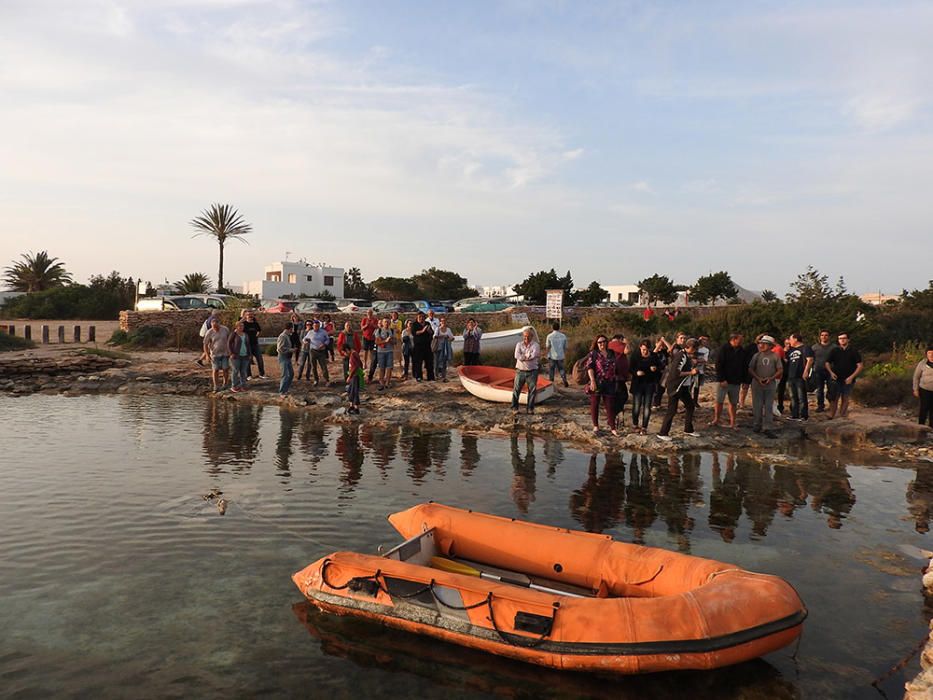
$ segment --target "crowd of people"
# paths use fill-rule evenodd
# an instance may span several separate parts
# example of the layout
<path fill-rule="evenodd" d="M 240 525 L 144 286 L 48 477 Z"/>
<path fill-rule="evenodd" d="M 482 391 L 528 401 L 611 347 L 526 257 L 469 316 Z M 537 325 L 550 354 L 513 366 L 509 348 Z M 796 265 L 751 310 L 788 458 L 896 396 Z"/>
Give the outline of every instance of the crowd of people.
<path fill-rule="evenodd" d="M 574 377 L 588 395 L 593 432 L 600 433 L 599 416 L 602 409 L 610 432 L 619 436 L 619 419 L 630 401 L 631 428 L 638 434 L 647 434 L 652 413 L 668 398 L 657 437 L 668 441 L 675 417 L 683 407 L 685 434 L 697 436 L 694 418 L 702 384 L 711 377 L 716 383 L 711 426 L 737 427 L 737 413 L 751 402 L 752 430 L 774 438 L 775 416 L 791 421 L 808 421 L 812 393 L 815 412 L 827 412 L 830 419 L 847 416 L 851 391 L 864 366 L 861 354 L 851 344 L 848 332 L 839 332 L 834 343 L 828 330 L 821 330 L 817 342 L 808 344 L 800 333 L 791 333 L 781 342 L 765 333 L 746 344 L 743 335 L 735 332 L 712 356 L 709 336 L 643 339 L 631 345 L 622 335 L 596 335 L 587 354 L 574 366 Z M 315 385 L 332 383 L 327 363 L 340 356 L 350 413 L 358 413 L 360 391 L 368 382 L 383 392 L 395 378 L 446 382 L 456 336 L 444 317 L 430 311 L 403 322 L 397 311 L 380 318 L 370 309 L 357 326 L 348 320 L 338 332 L 330 316 L 302 320 L 295 312 L 277 328 L 276 353 L 281 372 L 279 394 L 286 397 L 295 378 Z M 245 310 L 232 330 L 222 325 L 219 314 L 210 315 L 202 327 L 203 353 L 197 363 L 210 359 L 213 390 L 246 391 L 254 361 L 260 378 L 266 378 L 259 340 L 261 329 L 252 310 Z M 527 413 L 534 414 L 541 368 L 547 366 L 549 380 L 569 386 L 565 363 L 568 339 L 556 321 L 542 346 L 534 326 L 526 326 L 514 350 L 515 370 L 511 407 L 517 413 L 523 403 Z M 913 376 L 913 393 L 920 401 L 919 422 L 933 426 L 933 348 L 931 344 Z M 464 365 L 478 365 L 481 357 L 482 329 L 472 317 L 461 332 Z"/>

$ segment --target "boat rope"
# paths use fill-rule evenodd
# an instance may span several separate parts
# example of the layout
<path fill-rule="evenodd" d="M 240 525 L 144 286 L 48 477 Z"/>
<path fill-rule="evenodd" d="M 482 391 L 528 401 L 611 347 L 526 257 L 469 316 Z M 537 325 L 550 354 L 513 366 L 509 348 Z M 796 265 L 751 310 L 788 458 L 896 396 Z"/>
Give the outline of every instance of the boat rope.
<path fill-rule="evenodd" d="M 499 626 L 495 618 L 493 607 L 493 594 L 490 590 L 485 598 L 474 604 L 459 606 L 446 602 L 440 598 L 435 590 L 436 581 L 432 578 L 430 582 L 419 589 L 407 594 L 391 593 L 380 579 L 384 575 L 380 569 L 370 576 L 351 577 L 342 585 L 336 586 L 328 580 L 326 572 L 332 561 L 327 557 L 322 563 L 320 570 L 321 580 L 329 588 L 333 590 L 340 590 L 363 591 L 373 596 L 380 591 L 391 597 L 406 599 L 414 598 L 425 593 L 430 592 L 434 601 L 447 608 L 459 611 L 467 611 L 486 605 L 489 613 L 489 619 L 495 631 L 503 641 L 512 646 L 524 648 L 537 648 L 549 636 L 560 604 L 555 602 L 552 623 L 547 630 L 537 638 L 531 639 L 503 631 Z"/>
<path fill-rule="evenodd" d="M 909 653 L 908 655 L 894 665 L 884 674 L 872 681 L 871 685 L 884 696 L 883 692 L 879 686 L 905 667 L 924 647 L 926 643 L 930 640 L 930 635 L 926 634 L 919 642 Z"/>

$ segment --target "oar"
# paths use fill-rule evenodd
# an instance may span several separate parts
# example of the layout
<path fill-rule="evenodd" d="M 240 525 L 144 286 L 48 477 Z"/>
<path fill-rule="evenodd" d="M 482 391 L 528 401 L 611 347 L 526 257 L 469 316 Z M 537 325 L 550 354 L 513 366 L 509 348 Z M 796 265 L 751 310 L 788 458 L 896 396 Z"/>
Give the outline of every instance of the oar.
<path fill-rule="evenodd" d="M 528 582 L 504 577 L 481 571 L 465 564 L 441 557 L 431 557 L 431 565 L 435 568 L 445 571 L 497 581 L 503 583 L 529 588 L 552 594 L 571 597 L 585 597 L 581 595 Z"/>

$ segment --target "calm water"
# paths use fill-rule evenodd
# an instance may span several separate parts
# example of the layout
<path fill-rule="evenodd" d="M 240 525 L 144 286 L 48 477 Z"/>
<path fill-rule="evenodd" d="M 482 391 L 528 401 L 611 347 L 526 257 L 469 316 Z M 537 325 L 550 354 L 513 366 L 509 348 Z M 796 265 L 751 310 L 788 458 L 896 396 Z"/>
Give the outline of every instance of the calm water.
<path fill-rule="evenodd" d="M 324 427 L 290 411 L 179 398 L 0 396 L 0 697 L 173 697 L 295 695 L 335 698 L 392 697 L 879 697 L 869 683 L 908 653 L 926 630 L 917 562 L 899 554 L 898 544 L 929 547 L 925 531 L 933 496 L 933 468 L 867 468 L 812 459 L 806 468 L 764 465 L 723 454 L 695 454 L 657 460 L 630 454 L 590 455 L 552 441 L 366 427 Z M 384 516 L 429 499 L 559 525 L 612 533 L 616 538 L 712 557 L 783 576 L 796 586 L 811 611 L 796 660 L 789 648 L 757 662 L 712 673 L 668 674 L 613 681 L 550 672 L 347 620 L 330 619 L 308 610 L 288 576 L 334 548 L 374 551 L 379 544 L 398 541 Z M 200 498 L 214 487 L 231 502 L 225 517 Z M 898 698 L 903 674 L 881 686 Z"/>

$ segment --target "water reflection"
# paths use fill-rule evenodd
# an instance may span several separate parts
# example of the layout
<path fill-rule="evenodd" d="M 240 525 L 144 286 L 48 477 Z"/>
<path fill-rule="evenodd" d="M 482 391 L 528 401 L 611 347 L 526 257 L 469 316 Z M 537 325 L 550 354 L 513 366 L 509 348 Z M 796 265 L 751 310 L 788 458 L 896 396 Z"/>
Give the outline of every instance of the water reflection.
<path fill-rule="evenodd" d="M 916 477 L 908 486 L 907 495 L 908 510 L 915 521 L 915 528 L 918 533 L 925 534 L 930 530 L 931 509 L 933 505 L 933 464 L 917 466 Z"/>
<path fill-rule="evenodd" d="M 235 472 L 251 466 L 256 461 L 260 445 L 260 427 L 263 410 L 263 406 L 221 401 L 210 401 L 205 403 L 202 436 L 202 449 L 207 467 L 208 474 L 215 475 L 223 471 L 226 465 L 233 465 Z"/>
<path fill-rule="evenodd" d="M 473 434 L 463 434 L 461 437 L 461 449 L 460 453 L 461 463 L 461 474 L 466 477 L 470 476 L 479 463 L 480 459 L 480 454 L 478 446 L 478 437 Z"/>
<path fill-rule="evenodd" d="M 425 478 L 433 469 L 436 475 L 442 478 L 446 475 L 446 464 L 450 452 L 452 441 L 452 434 L 449 430 L 442 433 L 428 433 L 406 426 L 399 431 L 399 451 L 408 464 L 407 472 L 414 483 L 418 484 L 424 482 Z"/>
<path fill-rule="evenodd" d="M 510 452 L 513 475 L 511 487 L 511 497 L 520 513 L 527 514 L 530 505 L 535 499 L 536 478 L 534 441 L 531 434 L 526 434 L 524 441 L 524 454 L 519 447 L 519 436 L 513 433 L 510 438 Z"/>

